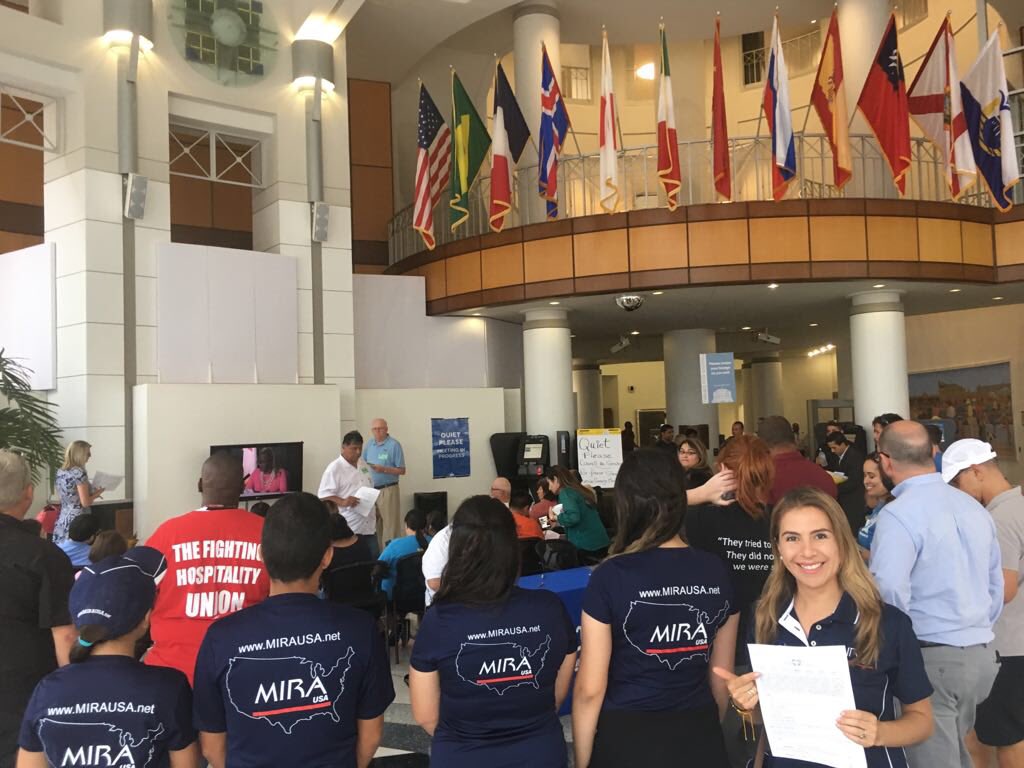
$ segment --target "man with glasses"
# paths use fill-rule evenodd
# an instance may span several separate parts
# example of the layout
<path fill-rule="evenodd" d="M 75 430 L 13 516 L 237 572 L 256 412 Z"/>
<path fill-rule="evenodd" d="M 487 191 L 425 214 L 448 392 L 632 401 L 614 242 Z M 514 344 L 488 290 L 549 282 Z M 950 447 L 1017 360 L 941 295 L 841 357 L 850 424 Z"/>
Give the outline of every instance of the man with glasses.
<path fill-rule="evenodd" d="M 969 734 L 967 742 L 976 766 L 990 766 L 993 748 L 998 752 L 998 765 L 1010 768 L 1024 767 L 1024 599 L 1017 595 L 1024 577 L 1024 497 L 1019 486 L 1011 486 L 997 464 L 997 455 L 989 444 L 976 439 L 961 439 L 949 446 L 943 457 L 942 475 L 944 480 L 985 505 L 994 520 L 1004 580 L 1003 610 L 995 626 L 995 648 L 998 655 L 999 670 L 988 698 L 978 707 L 975 733 Z"/>
<path fill-rule="evenodd" d="M 903 420 L 888 425 L 881 433 L 879 444 L 880 470 L 892 485 L 895 499 L 879 512 L 869 563 L 883 599 L 909 615 L 920 643 L 927 673 L 934 689 L 931 699 L 936 727 L 928 741 L 906 749 L 911 768 L 971 768 L 973 763 L 964 739 L 974 725 L 976 708 L 989 694 L 996 675 L 993 626 L 1002 609 L 1004 589 L 1000 552 L 993 521 L 987 510 L 971 497 L 946 484 L 935 470 L 929 436 L 921 423 Z"/>

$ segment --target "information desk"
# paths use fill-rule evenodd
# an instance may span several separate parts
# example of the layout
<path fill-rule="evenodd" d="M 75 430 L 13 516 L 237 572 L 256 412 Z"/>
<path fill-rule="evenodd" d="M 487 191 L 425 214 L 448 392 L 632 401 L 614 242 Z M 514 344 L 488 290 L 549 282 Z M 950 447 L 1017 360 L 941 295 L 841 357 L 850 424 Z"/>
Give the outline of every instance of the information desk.
<path fill-rule="evenodd" d="M 558 595 L 565 606 L 574 625 L 579 639 L 583 599 L 592 569 L 588 567 L 570 569 L 521 577 L 518 581 L 518 586 L 527 589 L 545 589 Z M 565 715 L 571 713 L 572 699 L 572 686 L 569 693 L 558 714 Z"/>

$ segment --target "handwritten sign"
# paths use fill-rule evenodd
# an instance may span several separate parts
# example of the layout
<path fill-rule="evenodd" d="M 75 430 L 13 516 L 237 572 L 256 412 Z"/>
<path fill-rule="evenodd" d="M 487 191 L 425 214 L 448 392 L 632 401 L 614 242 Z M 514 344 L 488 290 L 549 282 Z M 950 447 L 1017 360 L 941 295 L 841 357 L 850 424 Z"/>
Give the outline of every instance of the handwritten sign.
<path fill-rule="evenodd" d="M 577 453 L 579 470 L 583 484 L 605 488 L 613 488 L 622 459 L 621 429 L 581 429 L 577 431 Z"/>

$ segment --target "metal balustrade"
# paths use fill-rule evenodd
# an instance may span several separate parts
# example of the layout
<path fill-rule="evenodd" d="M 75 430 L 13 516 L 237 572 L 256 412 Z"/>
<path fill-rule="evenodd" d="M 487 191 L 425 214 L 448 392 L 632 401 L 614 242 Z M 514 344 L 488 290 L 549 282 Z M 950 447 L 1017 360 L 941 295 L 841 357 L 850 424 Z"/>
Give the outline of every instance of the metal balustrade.
<path fill-rule="evenodd" d="M 849 198 L 900 199 L 885 159 L 873 135 L 851 135 L 853 177 L 841 191 L 833 185 L 832 156 L 826 135 L 804 133 L 795 135 L 797 173 L 786 199 L 816 199 Z M 733 201 L 739 202 L 772 200 L 770 140 L 769 136 L 730 138 Z M 654 145 L 627 149 L 619 153 L 620 212 L 667 207 L 666 199 L 657 174 L 657 149 Z M 598 197 L 599 179 L 599 154 L 595 153 L 560 157 L 558 175 L 559 218 L 572 218 L 603 213 Z M 679 200 L 681 205 L 718 203 L 713 183 L 711 141 L 680 142 L 679 151 L 682 179 Z M 932 143 L 920 137 L 912 139 L 912 159 L 903 199 L 922 201 L 951 201 L 941 161 Z M 488 213 L 490 189 L 490 176 L 481 175 L 468 195 L 469 218 L 453 235 L 450 230 L 446 192 L 435 210 L 434 230 L 438 245 L 489 232 Z M 544 204 L 537 192 L 537 165 L 521 165 L 513 175 L 513 209 L 506 218 L 505 228 L 546 222 Z M 389 224 L 389 260 L 391 265 L 425 249 L 419 234 L 412 229 L 412 206 L 400 211 Z M 959 202 L 980 207 L 992 207 L 988 193 L 980 179 Z M 1014 188 L 1018 204 L 1024 201 L 1023 183 Z"/>

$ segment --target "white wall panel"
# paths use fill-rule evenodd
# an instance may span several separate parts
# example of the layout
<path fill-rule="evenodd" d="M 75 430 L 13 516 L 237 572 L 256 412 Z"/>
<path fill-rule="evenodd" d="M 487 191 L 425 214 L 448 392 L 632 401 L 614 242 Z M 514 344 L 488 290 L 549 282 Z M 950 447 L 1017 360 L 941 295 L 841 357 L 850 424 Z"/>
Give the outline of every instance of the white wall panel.
<path fill-rule="evenodd" d="M 0 254 L 0 347 L 4 348 L 6 357 L 17 358 L 31 371 L 30 380 L 32 388 L 38 390 L 51 390 L 56 388 L 56 362 L 55 245 L 50 242 Z"/>

